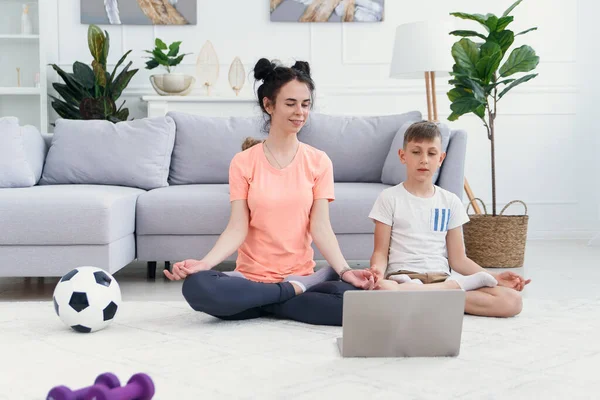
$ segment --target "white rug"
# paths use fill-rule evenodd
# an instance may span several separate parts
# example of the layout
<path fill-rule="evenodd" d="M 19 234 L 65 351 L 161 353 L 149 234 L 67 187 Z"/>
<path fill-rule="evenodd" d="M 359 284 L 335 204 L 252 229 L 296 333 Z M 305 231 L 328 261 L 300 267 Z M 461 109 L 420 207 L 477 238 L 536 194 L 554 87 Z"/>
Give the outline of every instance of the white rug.
<path fill-rule="evenodd" d="M 123 382 L 136 372 L 149 373 L 156 385 L 156 399 L 182 400 L 187 399 L 288 398 L 311 399 L 317 398 L 422 399 L 599 399 L 597 368 L 600 364 L 600 300 L 545 301 L 529 299 L 521 316 L 510 319 L 465 317 L 461 353 L 457 358 L 369 359 L 341 359 L 334 341 L 341 333 L 341 328 L 312 326 L 288 321 L 264 319 L 235 322 L 225 322 L 191 310 L 185 302 L 124 302 L 114 323 L 106 329 L 92 334 L 77 333 L 64 326 L 55 314 L 51 302 L 0 302 L 0 346 L 1 350 L 0 399 L 43 399 L 51 387 L 62 384 L 75 388 L 91 385 L 98 374 L 107 371 L 115 372 Z"/>

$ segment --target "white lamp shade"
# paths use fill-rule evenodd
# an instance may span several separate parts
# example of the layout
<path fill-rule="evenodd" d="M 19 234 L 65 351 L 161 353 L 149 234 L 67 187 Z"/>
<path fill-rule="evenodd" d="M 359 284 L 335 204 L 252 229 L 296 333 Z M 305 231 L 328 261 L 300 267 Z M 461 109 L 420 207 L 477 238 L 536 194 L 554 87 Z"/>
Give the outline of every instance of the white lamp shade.
<path fill-rule="evenodd" d="M 446 19 L 436 21 L 424 21 L 404 24 L 397 27 L 390 71 L 390 78 L 423 78 L 425 70 L 434 72 L 439 76 L 445 76 L 451 71 L 454 63 L 451 53 L 452 46 L 459 38 L 449 34 L 454 28 L 454 24 Z"/>

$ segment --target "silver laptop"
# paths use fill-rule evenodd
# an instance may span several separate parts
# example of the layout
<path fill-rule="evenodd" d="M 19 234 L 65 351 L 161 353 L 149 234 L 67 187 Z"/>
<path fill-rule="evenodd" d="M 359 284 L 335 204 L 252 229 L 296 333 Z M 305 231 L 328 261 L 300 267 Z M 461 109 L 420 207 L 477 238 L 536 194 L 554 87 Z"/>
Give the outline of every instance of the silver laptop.
<path fill-rule="evenodd" d="M 442 291 L 348 291 L 344 293 L 343 316 L 343 337 L 336 340 L 342 357 L 417 357 L 458 356 L 460 348 L 465 302 L 465 292 L 461 290 L 446 290 Z"/>

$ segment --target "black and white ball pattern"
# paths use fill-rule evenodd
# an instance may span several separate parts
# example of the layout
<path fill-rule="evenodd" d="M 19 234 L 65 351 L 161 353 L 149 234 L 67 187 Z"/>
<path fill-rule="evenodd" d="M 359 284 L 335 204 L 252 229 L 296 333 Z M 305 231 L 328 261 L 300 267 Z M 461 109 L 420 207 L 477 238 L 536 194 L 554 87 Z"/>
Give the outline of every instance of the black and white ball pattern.
<path fill-rule="evenodd" d="M 61 278 L 54 291 L 53 299 L 55 312 L 65 324 L 78 332 L 88 333 L 100 330 L 106 327 L 113 321 L 121 303 L 121 295 L 120 288 L 116 280 L 108 273 L 100 268 L 89 266 L 83 266 L 72 270 Z"/>

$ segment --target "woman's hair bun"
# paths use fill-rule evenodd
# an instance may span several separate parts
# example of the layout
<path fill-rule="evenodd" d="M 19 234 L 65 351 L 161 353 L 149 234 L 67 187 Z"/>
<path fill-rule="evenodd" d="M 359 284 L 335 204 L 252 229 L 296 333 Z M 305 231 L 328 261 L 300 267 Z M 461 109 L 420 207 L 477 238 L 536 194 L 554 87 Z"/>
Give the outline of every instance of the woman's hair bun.
<path fill-rule="evenodd" d="M 291 67 L 294 69 L 301 71 L 310 77 L 310 67 L 308 62 L 302 61 L 298 61 Z"/>
<path fill-rule="evenodd" d="M 242 147 L 242 151 L 243 151 L 255 145 L 263 142 L 263 140 L 256 139 L 251 137 L 247 137 L 242 144 L 241 149 Z"/>
<path fill-rule="evenodd" d="M 254 76 L 256 80 L 263 80 L 273 72 L 275 67 L 269 60 L 265 58 L 261 58 L 256 64 L 254 70 Z"/>

